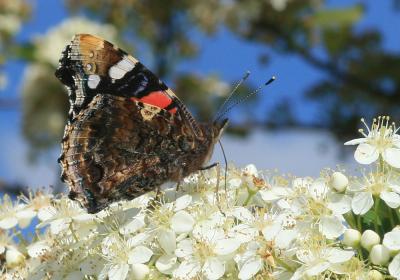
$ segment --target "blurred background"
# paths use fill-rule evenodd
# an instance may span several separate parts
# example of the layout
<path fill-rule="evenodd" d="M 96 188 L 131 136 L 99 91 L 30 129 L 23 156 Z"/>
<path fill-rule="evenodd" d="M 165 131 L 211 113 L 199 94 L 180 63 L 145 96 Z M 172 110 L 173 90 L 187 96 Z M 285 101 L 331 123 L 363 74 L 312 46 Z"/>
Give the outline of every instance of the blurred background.
<path fill-rule="evenodd" d="M 69 106 L 66 91 L 54 76 L 62 50 L 75 33 L 93 33 L 117 44 L 140 60 L 162 78 L 189 107 L 198 120 L 209 121 L 236 83 L 248 69 L 252 73 L 247 81 L 238 91 L 238 99 L 276 74 L 278 80 L 229 112 L 230 126 L 223 139 L 228 160 L 239 166 L 254 163 L 260 169 L 275 169 L 297 175 L 317 175 L 323 167 L 334 167 L 338 164 L 352 167 L 352 149 L 345 151 L 342 142 L 356 137 L 361 117 L 369 121 L 378 114 L 390 115 L 400 123 L 400 1 L 304 0 L 204 0 L 200 1 L 180 0 L 122 0 L 69 0 L 61 1 L 31 0 L 0 0 L 0 191 L 13 192 L 21 189 L 54 186 L 57 191 L 64 188 L 58 178 L 60 170 L 56 160 L 60 152 L 60 143 Z M 221 153 L 217 146 L 214 160 L 222 161 Z"/>

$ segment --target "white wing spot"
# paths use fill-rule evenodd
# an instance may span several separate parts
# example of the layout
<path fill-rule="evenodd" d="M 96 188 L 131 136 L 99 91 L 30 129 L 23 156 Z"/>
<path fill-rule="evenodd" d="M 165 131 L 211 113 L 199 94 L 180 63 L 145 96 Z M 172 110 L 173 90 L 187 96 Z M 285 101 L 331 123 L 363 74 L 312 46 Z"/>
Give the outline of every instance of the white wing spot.
<path fill-rule="evenodd" d="M 113 79 L 121 79 L 126 73 L 130 71 L 134 68 L 136 63 L 130 59 L 126 56 L 124 56 L 123 59 L 116 64 L 112 66 L 109 70 L 109 76 Z"/>
<path fill-rule="evenodd" d="M 92 89 L 95 89 L 98 85 L 100 81 L 100 76 L 98 75 L 89 75 L 87 83 L 88 87 Z"/>

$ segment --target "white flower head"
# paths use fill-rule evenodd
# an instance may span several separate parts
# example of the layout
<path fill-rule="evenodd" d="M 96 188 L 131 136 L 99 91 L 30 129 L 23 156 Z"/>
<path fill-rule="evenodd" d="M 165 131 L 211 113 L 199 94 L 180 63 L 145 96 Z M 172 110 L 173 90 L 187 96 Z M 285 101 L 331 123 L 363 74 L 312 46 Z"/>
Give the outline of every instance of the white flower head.
<path fill-rule="evenodd" d="M 400 205 L 400 187 L 389 180 L 388 179 L 389 176 L 380 172 L 372 172 L 364 176 L 363 180 L 354 181 L 347 189 L 349 193 L 353 193 L 353 199 L 352 197 L 351 207 L 354 213 L 358 215 L 362 215 L 366 213 L 371 209 L 374 204 L 374 197 L 382 199 L 390 208 L 398 208 Z"/>
<path fill-rule="evenodd" d="M 390 118 L 387 116 L 380 116 L 376 119 L 374 119 L 370 129 L 364 120 L 365 119 L 361 119 L 367 130 L 366 134 L 363 129 L 358 130 L 365 137 L 359 138 L 346 142 L 345 145 L 358 145 L 354 155 L 356 161 L 362 164 L 370 164 L 376 161 L 381 156 L 383 160 L 391 166 L 396 168 L 400 168 L 400 135 L 396 134 L 399 130 L 394 123 L 390 123 Z"/>

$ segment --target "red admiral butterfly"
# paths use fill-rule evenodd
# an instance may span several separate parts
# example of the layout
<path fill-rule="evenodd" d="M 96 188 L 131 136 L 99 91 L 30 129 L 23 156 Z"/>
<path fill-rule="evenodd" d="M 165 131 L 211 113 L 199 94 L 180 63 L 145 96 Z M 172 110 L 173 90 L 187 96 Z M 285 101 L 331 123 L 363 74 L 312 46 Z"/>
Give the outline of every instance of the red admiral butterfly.
<path fill-rule="evenodd" d="M 62 141 L 62 153 L 59 159 L 62 169 L 61 179 L 69 185 L 70 190 L 69 197 L 80 202 L 91 213 L 96 213 L 115 201 L 126 199 L 133 199 L 145 193 L 156 189 L 162 184 L 168 181 L 178 182 L 190 174 L 202 168 L 210 158 L 214 147 L 227 123 L 227 119 L 220 122 L 206 123 L 197 123 L 186 107 L 168 87 L 136 59 L 114 45 L 100 38 L 87 34 L 77 34 L 64 50 L 55 76 L 68 88 L 70 104 L 69 116 Z"/>

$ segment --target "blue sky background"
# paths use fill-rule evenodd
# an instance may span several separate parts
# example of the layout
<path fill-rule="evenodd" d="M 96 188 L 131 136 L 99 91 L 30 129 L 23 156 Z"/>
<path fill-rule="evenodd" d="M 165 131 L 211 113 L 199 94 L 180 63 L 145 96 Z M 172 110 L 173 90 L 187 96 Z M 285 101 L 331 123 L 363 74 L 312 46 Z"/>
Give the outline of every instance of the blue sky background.
<path fill-rule="evenodd" d="M 270 108 L 282 98 L 289 98 L 295 106 L 296 117 L 306 123 L 321 116 L 317 105 L 304 99 L 302 93 L 324 74 L 312 68 L 296 56 L 283 56 L 275 54 L 263 46 L 248 43 L 237 38 L 227 31 L 222 29 L 214 36 L 209 38 L 194 34 L 195 38 L 201 48 L 200 56 L 177 66 L 179 71 L 189 71 L 204 75 L 211 73 L 218 74 L 222 80 L 230 82 L 242 76 L 247 69 L 253 72 L 249 80 L 254 84 L 260 84 L 272 75 L 276 75 L 279 80 L 264 91 L 263 96 L 257 106 L 260 117 Z M 290 132 L 267 133 L 256 132 L 246 140 L 225 138 L 227 156 L 239 165 L 255 163 L 261 168 L 272 168 L 277 167 L 283 171 L 301 175 L 317 175 L 322 167 L 328 166 L 333 167 L 338 163 L 343 161 L 339 156 L 338 148 L 329 135 L 324 132 L 304 131 L 288 131 Z M 59 151 L 57 147 L 47 158 L 32 166 L 26 163 L 26 144 L 20 135 L 21 110 L 0 110 L 0 178 L 13 182 L 22 182 L 33 187 L 50 185 L 57 180 L 58 166 L 55 160 Z M 393 1 L 361 1 L 366 4 L 367 9 L 364 17 L 356 27 L 362 30 L 375 27 L 382 31 L 384 47 L 395 52 L 400 52 L 400 38 L 398 30 L 400 26 L 400 14 L 392 9 Z M 17 39 L 25 42 L 36 35 L 46 32 L 49 28 L 58 24 L 69 15 L 61 1 L 38 0 L 34 2 L 32 19 L 24 25 Z M 9 61 L 4 68 L 8 75 L 8 86 L 4 91 L 0 91 L 1 98 L 18 98 L 20 82 L 23 74 L 24 64 L 17 61 Z M 360 1 L 337 0 L 328 2 L 330 6 L 340 8 Z M 272 58 L 266 67 L 258 63 L 258 56 L 266 51 Z M 145 55 L 134 54 L 146 64 Z M 216 158 L 220 161 L 220 153 L 216 152 Z M 304 164 L 306 158 L 308 163 Z"/>

